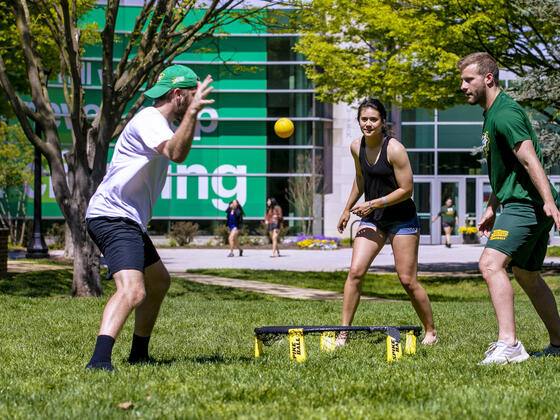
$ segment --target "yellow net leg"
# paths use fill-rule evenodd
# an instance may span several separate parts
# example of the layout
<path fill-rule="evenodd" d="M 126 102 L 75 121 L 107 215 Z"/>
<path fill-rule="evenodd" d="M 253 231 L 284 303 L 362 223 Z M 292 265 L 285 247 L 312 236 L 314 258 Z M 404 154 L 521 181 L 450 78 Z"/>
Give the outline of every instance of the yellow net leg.
<path fill-rule="evenodd" d="M 289 329 L 289 334 L 290 359 L 302 362 L 306 360 L 306 353 L 303 329 Z"/>
<path fill-rule="evenodd" d="M 402 352 L 401 343 L 396 341 L 396 339 L 390 336 L 387 336 L 386 340 L 387 354 L 387 361 L 390 362 L 396 361 L 402 357 Z"/>
<path fill-rule="evenodd" d="M 335 335 L 334 331 L 326 331 L 321 334 L 320 345 L 320 349 L 324 351 L 334 351 L 335 349 Z"/>
<path fill-rule="evenodd" d="M 255 337 L 255 350 L 254 348 L 255 354 L 255 358 L 260 358 L 263 352 L 262 347 L 262 341 Z"/>
<path fill-rule="evenodd" d="M 405 353 L 408 354 L 415 354 L 416 352 L 416 336 L 412 330 L 406 333 L 405 349 Z"/>

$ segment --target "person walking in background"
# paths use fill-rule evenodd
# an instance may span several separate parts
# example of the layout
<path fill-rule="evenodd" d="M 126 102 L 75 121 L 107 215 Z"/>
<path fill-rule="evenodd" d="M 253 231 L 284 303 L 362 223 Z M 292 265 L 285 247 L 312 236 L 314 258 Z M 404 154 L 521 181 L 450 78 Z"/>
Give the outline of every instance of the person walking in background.
<path fill-rule="evenodd" d="M 108 275 L 114 278 L 116 291 L 105 306 L 93 355 L 85 368 L 112 370 L 111 356 L 114 343 L 130 313 L 135 309 L 135 326 L 128 363 L 149 362 L 148 344 L 161 305 L 170 285 L 170 276 L 147 233 L 147 225 L 152 216 L 154 206 L 165 184 L 170 160 L 177 163 L 184 162 L 191 148 L 198 114 L 206 105 L 215 101 L 206 97 L 212 91 L 210 75 L 202 83 L 190 68 L 179 65 L 172 65 L 164 70 L 153 87 L 144 92 L 145 96 L 154 100 L 154 104 L 139 111 L 124 128 L 116 143 L 113 156 L 105 177 L 90 200 L 86 215 L 86 226 L 89 234 L 104 256 L 108 267 Z M 179 121 L 178 127 L 174 128 L 173 121 Z"/>
<path fill-rule="evenodd" d="M 442 225 L 446 239 L 446 247 L 451 248 L 451 236 L 455 228 L 458 223 L 458 218 L 456 209 L 453 203 L 452 198 L 448 197 L 445 202 L 437 216 L 432 220 L 433 224 L 437 219 L 441 217 Z"/>
<path fill-rule="evenodd" d="M 396 271 L 400 281 L 411 300 L 413 306 L 425 329 L 423 344 L 435 344 L 438 340 L 435 328 L 430 301 L 424 289 L 418 281 L 417 276 L 419 237 L 419 224 L 415 205 L 411 198 L 413 190 L 413 175 L 407 153 L 402 143 L 389 135 L 386 126 L 386 110 L 380 101 L 370 98 L 361 103 L 358 110 L 358 122 L 363 135 L 352 142 L 350 148 L 355 165 L 355 179 L 345 208 L 337 225 L 338 232 L 342 233 L 347 225 L 351 212 L 362 218 L 354 242 L 351 265 L 345 284 L 342 311 L 342 326 L 350 326 L 358 306 L 364 277 L 375 258 L 389 239 L 393 250 Z M 335 342 L 336 347 L 346 344 L 347 332 L 341 332 Z M 355 205 L 363 194 L 366 202 Z"/>
<path fill-rule="evenodd" d="M 272 253 L 271 257 L 280 257 L 278 242 L 279 234 L 283 224 L 283 219 L 282 210 L 280 206 L 277 202 L 275 198 L 268 198 L 266 203 L 265 222 L 268 228 L 268 232 L 272 243 Z"/>
<path fill-rule="evenodd" d="M 488 239 L 479 261 L 479 268 L 487 284 L 490 296 L 498 320 L 498 340 L 491 343 L 481 364 L 508 363 L 521 362 L 530 357 L 516 334 L 513 290 L 506 268 L 510 264 L 516 280 L 528 296 L 547 329 L 551 344 L 535 356 L 551 355 L 560 356 L 560 318 L 555 298 L 540 273 L 547 249 L 550 231 L 554 224 L 560 230 L 560 213 L 555 202 L 558 195 L 545 174 L 541 150 L 530 121 L 522 107 L 501 90 L 499 82 L 499 69 L 495 59 L 486 52 L 476 52 L 460 59 L 457 64 L 462 81 L 461 87 L 470 105 L 480 105 L 484 110 L 484 120 L 482 132 L 482 144 L 488 167 L 488 172 L 492 193 L 478 225 L 479 229 Z M 496 217 L 499 205 L 503 206 L 501 214 Z"/>
<path fill-rule="evenodd" d="M 228 207 L 226 211 L 226 224 L 229 229 L 228 244 L 229 242 L 229 252 L 228 257 L 234 257 L 233 249 L 236 248 L 239 250 L 239 254 L 240 258 L 243 254 L 243 251 L 240 246 L 238 238 L 240 230 L 242 227 L 244 213 L 242 207 L 236 198 L 230 202 Z"/>

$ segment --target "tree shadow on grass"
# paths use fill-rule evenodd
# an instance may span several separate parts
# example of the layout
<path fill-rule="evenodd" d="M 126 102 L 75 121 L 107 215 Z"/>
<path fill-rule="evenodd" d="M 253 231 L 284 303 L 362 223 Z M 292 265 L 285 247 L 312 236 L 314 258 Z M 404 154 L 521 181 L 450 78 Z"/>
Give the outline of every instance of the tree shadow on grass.
<path fill-rule="evenodd" d="M 206 356 L 198 356 L 194 358 L 189 358 L 186 360 L 191 360 L 197 363 L 202 364 L 215 364 L 213 363 L 228 364 L 234 362 L 249 362 L 254 360 L 254 358 L 244 356 L 236 357 L 228 357 L 226 358 L 220 355 L 210 355 Z"/>
<path fill-rule="evenodd" d="M 70 297 L 73 279 L 73 269 L 55 269 L 53 270 L 32 271 L 21 273 L 10 273 L 5 277 L 0 279 L 0 294 L 24 297 Z M 103 289 L 105 294 L 110 295 L 115 292 L 114 282 L 105 278 L 107 270 L 102 268 L 100 275 Z"/>
<path fill-rule="evenodd" d="M 225 357 L 221 355 L 216 354 L 212 355 L 187 357 L 189 356 L 181 357 L 175 357 L 160 359 L 151 358 L 150 361 L 134 364 L 129 364 L 127 358 L 122 362 L 130 365 L 131 366 L 170 366 L 176 363 L 185 362 L 193 362 L 199 364 L 229 364 L 235 362 L 242 362 L 246 363 L 254 360 L 253 358 L 244 356 L 234 357 Z"/>
<path fill-rule="evenodd" d="M 72 281 L 73 271 L 69 269 L 62 269 L 60 270 L 51 270 L 8 274 L 7 277 L 0 278 L 0 293 L 8 295 L 26 297 L 50 297 L 64 295 L 68 296 L 72 285 Z"/>

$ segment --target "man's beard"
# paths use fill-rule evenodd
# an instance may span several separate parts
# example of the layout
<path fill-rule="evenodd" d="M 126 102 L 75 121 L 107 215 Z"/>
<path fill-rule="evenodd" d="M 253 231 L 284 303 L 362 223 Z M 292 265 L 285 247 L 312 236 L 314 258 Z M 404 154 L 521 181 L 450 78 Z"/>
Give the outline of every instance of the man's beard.
<path fill-rule="evenodd" d="M 180 122 L 182 121 L 190 104 L 190 98 L 186 97 L 184 102 L 177 108 L 175 115 L 175 119 Z"/>

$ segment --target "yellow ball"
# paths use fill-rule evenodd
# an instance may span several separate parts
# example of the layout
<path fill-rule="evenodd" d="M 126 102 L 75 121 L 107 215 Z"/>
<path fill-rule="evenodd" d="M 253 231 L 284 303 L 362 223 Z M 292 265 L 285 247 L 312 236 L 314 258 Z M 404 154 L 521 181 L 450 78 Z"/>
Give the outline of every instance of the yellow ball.
<path fill-rule="evenodd" d="M 294 130 L 294 125 L 292 121 L 290 119 L 286 118 L 279 118 L 281 119 L 277 120 L 274 126 L 274 130 L 277 135 L 281 138 L 287 138 L 291 136 L 293 134 Z"/>

